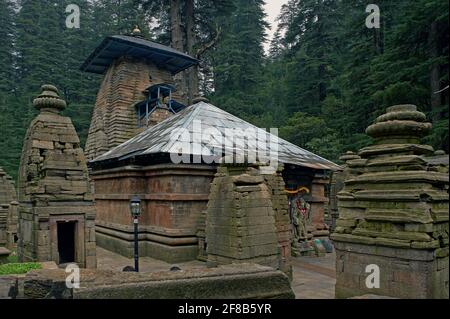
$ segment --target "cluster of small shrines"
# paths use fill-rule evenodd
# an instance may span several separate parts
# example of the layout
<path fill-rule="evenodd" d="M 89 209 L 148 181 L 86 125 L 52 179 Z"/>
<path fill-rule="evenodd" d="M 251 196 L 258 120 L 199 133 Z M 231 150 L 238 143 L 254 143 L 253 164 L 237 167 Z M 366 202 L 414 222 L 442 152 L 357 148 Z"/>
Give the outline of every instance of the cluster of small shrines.
<path fill-rule="evenodd" d="M 227 128 L 254 129 L 252 125 L 212 105 L 201 97 L 192 102 L 177 94 L 173 76 L 198 63 L 196 59 L 168 47 L 146 40 L 137 31 L 129 36 L 110 36 L 83 63 L 82 70 L 104 75 L 95 106 L 86 146 L 84 152 L 71 120 L 60 113 L 67 106 L 55 87 L 44 84 L 41 94 L 33 101 L 40 114 L 32 121 L 25 138 L 20 166 L 17 196 L 11 179 L 0 169 L 0 246 L 17 251 L 20 261 L 53 261 L 60 265 L 75 263 L 84 268 L 96 268 L 96 245 L 127 257 L 133 257 L 134 229 L 129 204 L 131 198 L 138 196 L 142 204 L 138 238 L 140 254 L 173 263 L 200 259 L 209 267 L 238 263 L 254 263 L 272 267 L 292 276 L 291 258 L 297 256 L 320 256 L 336 249 L 337 284 L 335 296 L 345 298 L 374 292 L 365 285 L 366 267 L 374 264 L 380 267 L 382 289 L 376 294 L 406 298 L 448 298 L 448 205 L 449 199 L 448 156 L 419 142 L 431 129 L 424 115 L 411 105 L 392 106 L 366 130 L 375 142 L 357 153 L 347 153 L 341 159 L 346 165 L 340 166 L 280 139 L 276 139 L 278 166 L 274 169 L 269 163 L 273 158 L 248 162 L 195 161 L 175 164 L 171 159 L 174 152 L 173 131 L 181 128 L 195 134 L 195 122 L 223 133 Z M 192 142 L 185 152 L 192 160 L 196 155 L 225 156 L 213 152 L 215 143 L 206 141 L 198 154 Z M 234 144 L 234 154 L 248 152 L 247 145 Z M 325 223 L 325 210 L 330 215 Z"/>

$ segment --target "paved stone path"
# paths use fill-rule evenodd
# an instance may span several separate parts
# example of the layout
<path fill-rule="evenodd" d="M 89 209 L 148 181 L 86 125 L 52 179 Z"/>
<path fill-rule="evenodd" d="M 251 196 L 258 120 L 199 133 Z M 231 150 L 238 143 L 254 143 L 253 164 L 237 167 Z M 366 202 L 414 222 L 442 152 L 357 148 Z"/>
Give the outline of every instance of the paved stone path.
<path fill-rule="evenodd" d="M 335 275 L 335 253 L 328 254 L 324 257 L 301 257 L 293 258 L 293 279 L 292 286 L 297 299 L 334 299 Z M 120 271 L 126 266 L 133 266 L 133 260 L 114 253 L 101 248 L 97 246 L 97 261 L 99 269 L 106 269 Z M 140 257 L 140 270 L 144 272 L 156 272 L 169 270 L 172 265 L 163 261 L 147 257 Z M 192 269 L 205 267 L 205 263 L 198 261 L 193 261 L 189 262 L 176 264 L 182 269 Z"/>
<path fill-rule="evenodd" d="M 297 299 L 334 299 L 335 293 L 336 274 L 335 273 L 335 253 L 328 254 L 324 257 L 298 257 L 292 259 L 293 269 L 293 279 L 292 286 Z"/>

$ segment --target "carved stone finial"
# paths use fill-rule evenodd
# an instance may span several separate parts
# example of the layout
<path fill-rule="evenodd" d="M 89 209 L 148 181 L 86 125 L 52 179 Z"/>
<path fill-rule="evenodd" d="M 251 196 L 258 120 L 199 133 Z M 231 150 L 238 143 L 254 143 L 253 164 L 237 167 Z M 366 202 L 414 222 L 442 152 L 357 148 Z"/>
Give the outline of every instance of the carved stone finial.
<path fill-rule="evenodd" d="M 59 95 L 58 90 L 55 86 L 51 85 L 43 85 L 41 88 L 41 94 L 37 98 L 33 100 L 34 107 L 38 110 L 43 110 L 58 113 L 66 108 L 67 104 L 66 104 L 65 100 L 61 99 Z"/>
<path fill-rule="evenodd" d="M 142 33 L 139 27 L 139 26 L 136 25 L 133 30 L 132 32 L 132 36 L 138 37 L 142 37 Z"/>
<path fill-rule="evenodd" d="M 386 113 L 378 117 L 375 121 L 375 123 L 367 128 L 366 133 L 374 139 L 376 144 L 401 144 L 405 143 L 416 144 L 420 144 L 420 139 L 425 136 L 430 132 L 432 127 L 431 123 L 428 123 L 424 113 L 418 111 L 416 105 L 398 105 L 387 108 Z"/>
<path fill-rule="evenodd" d="M 192 103 L 195 104 L 202 102 L 209 103 L 211 102 L 205 97 L 203 96 L 198 96 L 194 98 Z"/>

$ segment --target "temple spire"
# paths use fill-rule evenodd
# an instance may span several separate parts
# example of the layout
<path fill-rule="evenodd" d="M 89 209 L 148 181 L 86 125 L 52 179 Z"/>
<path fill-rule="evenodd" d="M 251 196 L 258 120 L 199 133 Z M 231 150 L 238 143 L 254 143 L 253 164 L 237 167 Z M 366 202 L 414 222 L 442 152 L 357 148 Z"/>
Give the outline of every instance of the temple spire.
<path fill-rule="evenodd" d="M 142 32 L 139 27 L 140 26 L 136 25 L 133 30 L 131 35 L 135 37 L 138 37 L 143 38 Z"/>

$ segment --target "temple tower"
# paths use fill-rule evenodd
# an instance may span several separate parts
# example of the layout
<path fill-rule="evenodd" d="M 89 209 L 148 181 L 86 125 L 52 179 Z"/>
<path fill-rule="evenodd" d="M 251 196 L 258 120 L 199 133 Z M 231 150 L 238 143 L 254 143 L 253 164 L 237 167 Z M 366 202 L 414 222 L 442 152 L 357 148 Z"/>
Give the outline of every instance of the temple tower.
<path fill-rule="evenodd" d="M 185 97 L 177 95 L 174 79 L 174 75 L 198 63 L 196 59 L 169 47 L 143 39 L 139 30 L 135 29 L 131 36 L 119 35 L 107 37 L 94 51 L 82 65 L 81 70 L 92 73 L 103 74 L 103 80 L 97 96 L 85 149 L 87 159 L 91 160 L 103 154 L 133 137 L 139 133 L 146 127 L 154 125 L 169 117 L 183 107 L 187 102 Z"/>
<path fill-rule="evenodd" d="M 95 217 L 95 210 L 91 193 L 86 162 L 77 134 L 70 118 L 65 117 L 59 114 L 66 106 L 66 102 L 59 97 L 57 89 L 50 85 L 43 85 L 41 94 L 34 100 L 33 104 L 41 113 L 32 121 L 25 137 L 20 166 L 19 177 L 19 231 L 18 254 L 20 262 L 29 261 L 53 261 L 59 264 L 76 263 L 81 267 L 96 268 Z"/>
<path fill-rule="evenodd" d="M 374 144 L 358 151 L 361 158 L 347 161 L 348 168 L 354 172 L 345 182 L 345 188 L 338 194 L 339 217 L 333 237 L 336 250 L 336 271 L 337 275 L 336 298 L 344 298 L 367 294 L 371 294 L 403 298 L 449 298 L 449 292 L 449 192 L 448 166 L 436 164 L 432 146 L 420 144 L 421 138 L 427 135 L 431 129 L 431 124 L 426 122 L 426 117 L 413 105 L 401 105 L 388 108 L 386 113 L 376 119 L 375 123 L 366 129 L 367 134 L 374 138 Z M 369 282 L 379 282 L 379 287 L 368 287 L 366 278 L 375 271 L 379 273 Z"/>

